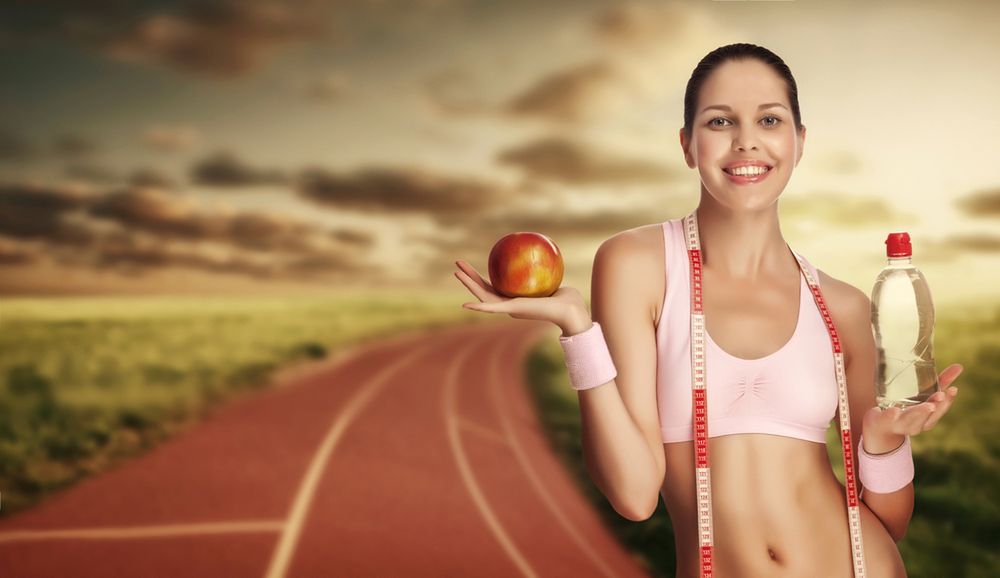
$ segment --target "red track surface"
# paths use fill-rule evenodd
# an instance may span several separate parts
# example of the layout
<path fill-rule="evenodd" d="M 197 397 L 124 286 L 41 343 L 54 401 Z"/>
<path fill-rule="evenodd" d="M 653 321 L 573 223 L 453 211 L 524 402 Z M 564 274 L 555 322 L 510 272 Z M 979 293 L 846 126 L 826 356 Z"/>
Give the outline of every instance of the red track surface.
<path fill-rule="evenodd" d="M 0 577 L 309 577 L 425 576 L 498 577 L 632 577 L 647 576 L 603 526 L 547 444 L 522 375 L 524 355 L 539 338 L 555 338 L 543 325 L 521 321 L 408 333 L 395 339 L 360 346 L 281 386 L 225 405 L 205 420 L 128 463 L 77 484 L 36 507 L 0 520 Z"/>

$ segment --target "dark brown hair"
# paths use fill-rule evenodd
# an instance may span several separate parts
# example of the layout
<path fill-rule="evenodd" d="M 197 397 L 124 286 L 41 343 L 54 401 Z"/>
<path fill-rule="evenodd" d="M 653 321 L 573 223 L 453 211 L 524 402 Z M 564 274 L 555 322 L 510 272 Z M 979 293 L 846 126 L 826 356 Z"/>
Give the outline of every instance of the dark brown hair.
<path fill-rule="evenodd" d="M 785 80 L 788 99 L 791 105 L 796 131 L 801 131 L 801 119 L 796 82 L 789 68 L 781 58 L 766 48 L 757 45 L 745 43 L 736 43 L 719 47 L 703 57 L 693 71 L 687 84 L 684 100 L 684 129 L 686 138 L 690 143 L 699 93 L 707 77 L 720 65 L 729 61 L 741 61 L 756 59 L 769 66 Z"/>

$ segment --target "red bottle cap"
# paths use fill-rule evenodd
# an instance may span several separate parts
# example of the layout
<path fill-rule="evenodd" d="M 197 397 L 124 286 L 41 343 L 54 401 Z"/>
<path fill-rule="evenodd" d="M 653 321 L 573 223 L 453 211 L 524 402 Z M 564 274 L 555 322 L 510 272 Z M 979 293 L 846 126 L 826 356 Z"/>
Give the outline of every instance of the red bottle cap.
<path fill-rule="evenodd" d="M 912 256 L 912 250 L 910 242 L 910 238 L 907 232 L 902 232 L 898 233 L 890 233 L 885 242 L 887 249 L 887 256 L 891 258 L 906 257 Z"/>

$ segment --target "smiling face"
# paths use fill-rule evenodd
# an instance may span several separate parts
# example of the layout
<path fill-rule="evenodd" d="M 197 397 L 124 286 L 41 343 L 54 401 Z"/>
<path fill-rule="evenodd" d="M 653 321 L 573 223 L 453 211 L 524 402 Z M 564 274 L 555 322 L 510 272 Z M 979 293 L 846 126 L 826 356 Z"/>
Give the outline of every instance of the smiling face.
<path fill-rule="evenodd" d="M 758 209 L 772 205 L 785 187 L 801 157 L 805 138 L 805 127 L 796 130 L 784 80 L 769 66 L 755 58 L 743 61 L 728 61 L 717 67 L 706 79 L 700 90 L 689 143 L 681 128 L 681 143 L 688 166 L 699 170 L 703 188 L 720 204 L 735 209 Z M 765 174 L 744 176 L 730 174 L 734 164 L 746 164 L 746 160 L 770 168 Z M 707 108 L 717 105 L 728 109 Z"/>

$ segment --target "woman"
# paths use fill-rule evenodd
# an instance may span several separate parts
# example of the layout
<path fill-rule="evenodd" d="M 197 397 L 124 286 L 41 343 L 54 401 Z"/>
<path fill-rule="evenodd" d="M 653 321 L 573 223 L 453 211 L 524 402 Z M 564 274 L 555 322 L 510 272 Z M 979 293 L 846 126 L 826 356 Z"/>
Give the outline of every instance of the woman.
<path fill-rule="evenodd" d="M 955 363 L 940 374 L 941 391 L 919 405 L 882 411 L 874 403 L 875 346 L 870 326 L 870 302 L 863 292 L 816 269 L 788 247 L 779 228 L 777 202 L 802 154 L 806 129 L 801 123 L 795 81 L 784 62 L 769 50 L 750 44 L 733 44 L 712 51 L 697 65 L 687 86 L 680 141 L 687 166 L 698 169 L 701 179 L 700 205 L 689 217 L 627 230 L 603 242 L 594 259 L 591 317 L 578 290 L 564 286 L 549 298 L 506 298 L 499 295 L 463 260 L 456 275 L 481 303 L 465 303 L 466 308 L 552 322 L 559 326 L 574 388 L 579 390 L 585 460 L 591 476 L 619 513 L 635 521 L 647 519 L 663 497 L 675 530 L 678 576 L 760 576 L 903 577 L 907 574 L 895 544 L 905 535 L 913 507 L 912 463 L 907 478 L 902 466 L 881 472 L 893 480 L 887 483 L 875 475 L 879 458 L 899 464 L 911 436 L 932 428 L 951 406 L 958 389 L 949 386 L 963 368 Z M 830 419 L 849 427 L 847 459 L 885 493 L 863 490 L 853 474 L 855 497 L 835 477 L 824 440 Z M 570 342 L 588 336 L 591 358 L 570 359 Z M 707 450 L 695 456 L 695 423 L 707 426 Z M 692 366 L 707 374 L 700 391 Z M 611 354 L 601 365 L 598 342 Z M 692 411 L 707 402 L 707 418 Z M 698 463 L 711 473 L 695 479 Z M 838 340 L 843 371 L 836 369 Z M 829 310 L 830 323 L 822 316 L 821 302 Z M 693 362 L 692 346 L 705 357 Z M 706 488 L 699 508 L 698 487 Z M 859 442 L 865 454 L 858 462 Z"/>

